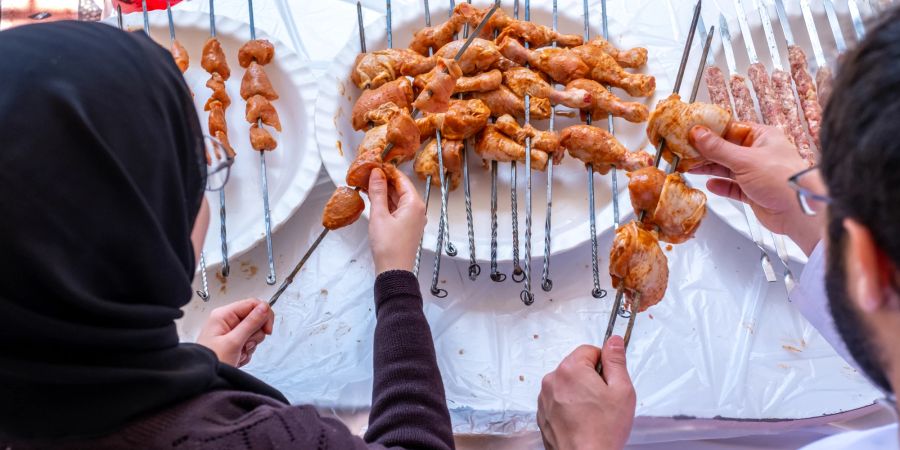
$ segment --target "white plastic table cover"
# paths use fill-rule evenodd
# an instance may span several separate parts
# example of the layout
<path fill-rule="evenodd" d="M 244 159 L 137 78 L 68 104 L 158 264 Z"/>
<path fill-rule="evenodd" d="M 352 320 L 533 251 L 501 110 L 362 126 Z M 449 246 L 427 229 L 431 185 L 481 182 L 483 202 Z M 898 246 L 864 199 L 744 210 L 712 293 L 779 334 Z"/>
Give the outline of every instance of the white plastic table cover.
<path fill-rule="evenodd" d="M 790 305 L 782 283 L 766 283 L 758 270 L 758 249 L 711 213 L 694 239 L 667 252 L 671 272 L 667 299 L 638 318 L 628 355 L 628 365 L 638 391 L 637 419 L 631 443 L 737 436 L 776 432 L 865 414 L 879 394 L 839 356 Z M 425 311 L 432 329 L 456 433 L 510 435 L 536 432 L 535 413 L 541 378 L 579 344 L 601 342 L 613 296 L 598 300 L 591 297 L 590 251 L 587 245 L 552 258 L 553 292 L 536 291 L 536 304 L 525 308 L 518 297 L 521 285 L 508 281 L 494 284 L 487 275 L 486 263 L 476 283 L 467 279 L 467 263 L 444 259 L 440 285 L 451 293 L 440 301 L 425 293 Z M 372 294 L 373 270 L 364 220 L 329 235 L 276 306 L 276 328 L 245 369 L 281 390 L 294 403 L 310 403 L 335 412 L 365 411 L 370 403 L 374 320 Z M 310 57 L 312 67 L 322 73 L 347 39 L 357 39 L 355 2 L 348 0 L 255 0 L 256 25 Z M 659 51 L 680 52 L 693 3 L 671 0 L 609 1 L 613 42 L 648 46 Z M 178 326 L 183 340 L 193 340 L 211 309 L 247 296 L 266 299 L 275 289 L 264 283 L 265 249 L 259 246 L 232 263 L 232 276 L 223 285 L 210 273 L 211 301 L 192 300 Z M 334 187 L 321 172 L 318 184 L 294 217 L 273 237 L 280 282 L 321 229 L 320 211 Z M 245 0 L 217 0 L 216 13 L 247 21 Z M 713 23 L 720 10 L 733 17 L 730 1 L 704 2 L 706 23 Z M 383 1 L 363 1 L 365 22 L 383 20 Z M 612 236 L 604 233 L 598 241 L 604 268 Z M 176 8 L 207 11 L 207 1 L 187 0 Z M 591 0 L 590 6 L 598 24 L 600 0 Z M 424 264 L 421 276 L 424 285 L 430 276 L 430 264 Z M 653 73 L 674 73 L 675 67 L 653 67 Z M 604 288 L 612 292 L 607 275 L 602 276 Z M 405 0 L 393 0 L 393 8 L 402 8 Z M 432 261 L 428 251 L 422 261 Z"/>

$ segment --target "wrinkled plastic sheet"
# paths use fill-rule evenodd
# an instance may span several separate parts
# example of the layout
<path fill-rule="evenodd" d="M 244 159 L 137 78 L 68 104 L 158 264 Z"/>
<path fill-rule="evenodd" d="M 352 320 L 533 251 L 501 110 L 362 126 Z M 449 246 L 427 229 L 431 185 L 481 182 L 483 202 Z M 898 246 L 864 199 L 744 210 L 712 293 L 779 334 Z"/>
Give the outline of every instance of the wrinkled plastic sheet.
<path fill-rule="evenodd" d="M 860 414 L 879 394 L 829 346 L 789 303 L 782 283 L 765 283 L 758 268 L 758 249 L 714 215 L 707 216 L 695 239 L 666 252 L 671 272 L 666 299 L 637 318 L 627 361 L 638 393 L 637 416 L 632 443 L 777 432 L 796 427 L 816 425 Z M 601 301 L 591 297 L 590 248 L 586 245 L 552 258 L 553 292 L 538 292 L 536 304 L 525 308 L 519 299 L 520 284 L 491 282 L 484 262 L 477 282 L 467 280 L 467 263 L 444 259 L 439 284 L 451 294 L 441 301 L 425 293 L 425 311 L 431 326 L 456 433 L 511 435 L 537 431 L 534 414 L 542 377 L 579 344 L 600 344 L 611 307 L 612 294 Z M 246 370 L 282 390 L 293 403 L 312 403 L 324 410 L 347 411 L 367 410 L 371 398 L 372 338 L 375 324 L 372 299 L 373 267 L 367 241 L 365 220 L 329 235 L 276 306 L 276 330 L 257 351 Z M 645 44 L 655 54 L 680 51 L 692 4 L 684 1 L 610 1 L 611 32 L 627 45 Z M 316 67 L 327 67 L 328 59 L 350 39 L 356 39 L 354 2 L 324 0 L 289 4 L 295 31 Z M 233 274 L 224 286 L 211 277 L 211 302 L 191 301 L 178 328 L 184 340 L 193 340 L 210 309 L 250 295 L 266 299 L 275 290 L 264 283 L 265 248 L 256 248 L 232 263 Z M 320 231 L 319 214 L 334 186 L 321 173 L 319 183 L 299 211 L 275 236 L 276 262 L 283 277 Z M 269 16 L 285 10 L 279 1 L 257 0 L 257 21 L 270 24 L 285 42 L 291 42 L 289 28 Z M 244 1 L 218 0 L 217 13 L 246 19 Z M 366 23 L 382 19 L 380 2 L 364 2 Z M 600 235 L 601 267 L 605 268 L 612 235 Z M 424 287 L 429 283 L 431 264 L 425 263 L 420 278 Z M 182 2 L 180 8 L 205 9 L 203 2 Z M 661 64 L 653 73 L 674 74 L 675 68 Z M 601 274 L 602 286 L 614 295 L 604 269 Z M 426 250 L 422 261 L 430 262 L 434 255 Z M 509 274 L 512 266 L 503 263 L 499 270 Z M 599 11 L 599 1 L 591 1 L 592 11 Z M 623 333 L 625 321 L 620 319 L 617 333 Z M 393 0 L 394 8 L 403 7 L 403 1 Z"/>

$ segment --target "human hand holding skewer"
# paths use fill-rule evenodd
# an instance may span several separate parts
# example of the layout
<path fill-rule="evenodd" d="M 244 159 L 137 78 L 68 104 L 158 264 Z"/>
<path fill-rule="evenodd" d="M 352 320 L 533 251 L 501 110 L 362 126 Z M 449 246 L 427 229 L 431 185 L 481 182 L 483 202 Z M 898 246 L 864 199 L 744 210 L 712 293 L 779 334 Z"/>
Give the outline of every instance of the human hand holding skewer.
<path fill-rule="evenodd" d="M 368 191 L 371 208 L 369 226 L 369 234 L 372 253 L 377 274 L 392 270 L 412 271 L 415 261 L 416 251 L 427 221 L 425 213 L 425 205 L 410 179 L 399 171 L 393 171 L 390 182 L 381 169 L 373 169 L 370 176 Z"/>

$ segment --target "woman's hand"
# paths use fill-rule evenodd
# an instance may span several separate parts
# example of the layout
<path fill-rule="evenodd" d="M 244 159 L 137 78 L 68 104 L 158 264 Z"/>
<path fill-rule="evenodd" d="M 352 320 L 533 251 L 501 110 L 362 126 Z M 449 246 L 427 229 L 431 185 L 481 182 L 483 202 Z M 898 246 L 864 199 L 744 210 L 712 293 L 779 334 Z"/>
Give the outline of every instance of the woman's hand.
<path fill-rule="evenodd" d="M 237 367 L 241 367 L 249 362 L 255 350 L 268 334 L 272 334 L 274 322 L 274 313 L 267 303 L 257 299 L 247 299 L 214 309 L 204 325 L 196 343 L 206 346 L 215 352 L 221 362 Z"/>
<path fill-rule="evenodd" d="M 786 183 L 789 177 L 808 167 L 784 134 L 778 128 L 754 124 L 742 142 L 732 143 L 703 127 L 694 127 L 689 134 L 692 144 L 700 154 L 713 163 L 690 172 L 696 174 L 705 174 L 717 177 L 707 181 L 707 188 L 715 194 L 749 204 L 762 224 L 771 231 L 787 235 L 798 244 L 807 255 L 811 253 L 820 238 L 822 227 L 821 218 L 808 216 L 803 213 L 797 201 L 795 191 Z"/>
<path fill-rule="evenodd" d="M 368 190 L 371 208 L 369 226 L 369 235 L 373 257 L 377 274 L 392 270 L 413 270 L 416 251 L 423 234 L 426 220 L 424 204 L 411 181 L 399 171 L 393 171 L 390 186 L 382 170 L 376 169 L 371 172 Z"/>

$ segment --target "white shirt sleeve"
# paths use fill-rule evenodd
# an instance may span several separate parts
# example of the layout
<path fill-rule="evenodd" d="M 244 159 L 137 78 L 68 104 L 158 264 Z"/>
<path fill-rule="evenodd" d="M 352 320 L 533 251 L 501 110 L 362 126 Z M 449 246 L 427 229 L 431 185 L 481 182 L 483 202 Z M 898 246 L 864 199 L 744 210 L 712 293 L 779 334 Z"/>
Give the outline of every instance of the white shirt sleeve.
<path fill-rule="evenodd" d="M 820 241 L 810 256 L 801 276 L 800 281 L 790 297 L 792 303 L 844 360 L 857 369 L 856 362 L 850 355 L 836 328 L 829 308 L 827 294 L 825 288 L 825 277 L 826 259 L 824 242 Z"/>

